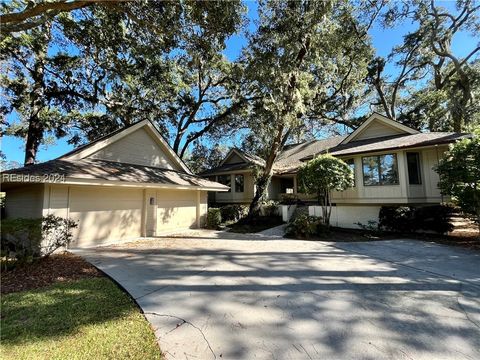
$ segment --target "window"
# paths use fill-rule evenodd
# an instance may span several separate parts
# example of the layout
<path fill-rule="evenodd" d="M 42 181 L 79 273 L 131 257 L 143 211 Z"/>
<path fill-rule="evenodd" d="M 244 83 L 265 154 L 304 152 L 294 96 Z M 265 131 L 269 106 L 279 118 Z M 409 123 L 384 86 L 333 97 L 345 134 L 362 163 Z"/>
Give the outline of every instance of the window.
<path fill-rule="evenodd" d="M 365 186 L 383 185 L 398 185 L 398 180 L 397 159 L 395 154 L 386 154 L 384 155 L 364 157 L 362 158 L 363 170 L 363 178 Z"/>
<path fill-rule="evenodd" d="M 244 175 L 242 174 L 236 174 L 235 177 L 235 192 L 242 193 L 244 192 Z"/>
<path fill-rule="evenodd" d="M 408 172 L 409 184 L 411 184 L 418 185 L 422 183 L 421 180 L 420 162 L 420 158 L 419 153 L 414 152 L 416 153 L 410 152 L 412 153 L 407 153 L 407 162 Z"/>
<path fill-rule="evenodd" d="M 293 178 L 280 178 L 280 193 L 293 193 L 293 189 L 294 185 Z"/>
<path fill-rule="evenodd" d="M 353 173 L 354 177 L 354 182 L 353 186 L 356 186 L 356 181 L 355 166 L 355 162 L 353 158 L 351 159 L 349 159 L 345 160 L 345 163 L 349 166 Z"/>
<path fill-rule="evenodd" d="M 229 192 L 231 191 L 231 175 L 227 174 L 229 175 L 218 175 L 217 180 L 220 183 L 229 187 L 228 193 Z"/>

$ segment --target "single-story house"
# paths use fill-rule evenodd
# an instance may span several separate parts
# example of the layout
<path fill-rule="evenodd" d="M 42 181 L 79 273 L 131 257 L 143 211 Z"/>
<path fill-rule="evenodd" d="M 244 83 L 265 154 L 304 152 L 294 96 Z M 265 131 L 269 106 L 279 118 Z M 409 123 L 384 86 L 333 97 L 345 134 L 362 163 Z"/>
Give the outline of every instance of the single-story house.
<path fill-rule="evenodd" d="M 360 222 L 365 224 L 370 220 L 377 221 L 379 210 L 382 205 L 413 204 L 422 205 L 442 203 L 444 199 L 437 186 L 439 178 L 434 169 L 450 143 L 471 135 L 451 132 L 435 132 L 423 133 L 375 112 L 365 122 L 349 135 L 338 136 L 291 145 L 287 145 L 277 158 L 274 165 L 274 174 L 267 192 L 268 199 L 280 201 L 285 197 L 297 197 L 304 201 L 313 203 L 316 199 L 297 193 L 297 171 L 304 163 L 317 155 L 327 153 L 340 158 L 350 165 L 355 174 L 355 185 L 346 191 L 334 193 L 331 199 L 335 206 L 332 212 L 331 223 L 337 226 L 356 227 L 355 223 Z M 228 153 L 219 166 L 199 174 L 211 181 L 216 181 L 228 186 L 230 191 L 211 193 L 209 201 L 213 203 L 250 203 L 255 191 L 254 174 L 255 168 L 264 166 L 264 160 L 233 147 Z"/>
<path fill-rule="evenodd" d="M 7 171 L 2 173 L 2 192 L 6 192 L 5 203 L 5 214 L 7 218 L 36 218 L 50 214 L 72 219 L 78 223 L 71 246 L 76 247 L 84 247 L 148 236 L 153 236 L 169 231 L 186 228 L 201 227 L 205 220 L 207 209 L 207 191 L 228 191 L 226 186 L 194 175 L 170 147 L 153 124 L 148 121 L 141 121 L 78 148 L 54 160 Z"/>

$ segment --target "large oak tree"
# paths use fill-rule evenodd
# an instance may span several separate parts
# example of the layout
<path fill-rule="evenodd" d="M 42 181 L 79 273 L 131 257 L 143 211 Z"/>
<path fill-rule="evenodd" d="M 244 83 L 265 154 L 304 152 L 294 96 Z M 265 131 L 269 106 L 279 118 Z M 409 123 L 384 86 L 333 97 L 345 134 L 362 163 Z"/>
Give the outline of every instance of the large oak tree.
<path fill-rule="evenodd" d="M 261 1 L 259 9 L 259 20 L 257 30 L 250 36 L 248 45 L 244 53 L 244 60 L 247 64 L 246 77 L 249 81 L 250 90 L 256 97 L 250 117 L 250 127 L 264 144 L 261 154 L 265 160 L 265 166 L 259 173 L 256 183 L 256 190 L 248 215 L 252 217 L 259 212 L 260 203 L 266 192 L 271 179 L 276 158 L 292 135 L 304 127 L 307 122 L 316 121 L 323 122 L 328 115 L 341 120 L 335 112 L 342 112 L 342 106 L 347 110 L 358 90 L 362 88 L 361 79 L 366 76 L 366 67 L 372 54 L 368 38 L 365 37 L 365 27 L 370 25 L 358 21 L 353 14 L 354 10 L 349 2 L 319 1 Z"/>

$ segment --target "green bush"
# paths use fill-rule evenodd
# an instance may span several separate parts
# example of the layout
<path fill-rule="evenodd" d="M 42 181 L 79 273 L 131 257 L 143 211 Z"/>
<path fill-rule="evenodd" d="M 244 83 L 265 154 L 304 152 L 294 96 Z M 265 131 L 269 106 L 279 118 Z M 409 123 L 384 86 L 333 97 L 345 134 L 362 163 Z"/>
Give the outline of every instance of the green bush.
<path fill-rule="evenodd" d="M 262 203 L 262 207 L 264 215 L 264 216 L 271 217 L 278 216 L 278 202 L 271 200 L 267 200 L 269 201 L 265 201 Z"/>
<path fill-rule="evenodd" d="M 328 226 L 324 225 L 320 217 L 305 215 L 307 214 L 301 214 L 296 217 L 287 225 L 285 235 L 289 237 L 298 238 L 309 238 L 315 235 L 320 235 L 324 234 L 328 232 Z"/>
<path fill-rule="evenodd" d="M 289 221 L 289 222 L 293 222 L 297 217 L 302 216 L 307 216 L 309 215 L 309 211 L 307 206 L 297 206 L 293 212 L 293 213 Z"/>
<path fill-rule="evenodd" d="M 280 204 L 285 205 L 293 205 L 298 203 L 298 196 L 295 194 L 291 194 L 287 193 L 285 194 L 281 194 L 280 197 Z"/>
<path fill-rule="evenodd" d="M 438 233 L 444 233 L 453 230 L 453 226 L 450 222 L 450 218 L 454 211 L 453 207 L 446 205 L 433 205 L 424 207 L 402 206 L 382 206 L 379 215 L 379 227 L 388 231 L 401 232 L 415 232 L 421 230 L 426 231 L 430 231 Z"/>
<path fill-rule="evenodd" d="M 413 208 L 409 206 L 382 206 L 379 213 L 379 227 L 386 230 L 390 231 L 401 232 L 410 232 L 415 231 L 412 229 L 413 223 Z"/>
<path fill-rule="evenodd" d="M 454 207 L 446 205 L 430 205 L 432 206 L 419 207 L 415 209 L 414 213 L 413 222 L 413 226 L 415 230 L 421 230 L 432 231 L 438 233 L 445 233 L 453 230 L 454 226 L 450 222 L 451 217 L 455 211 Z"/>
<path fill-rule="evenodd" d="M 14 219 L 2 219 L 1 224 L 1 256 L 9 259 L 18 261 L 20 263 L 24 263 L 33 261 L 33 259 L 41 256 L 42 228 L 42 219 L 31 219 L 18 218 Z"/>
<path fill-rule="evenodd" d="M 51 215 L 42 218 L 32 219 L 16 218 L 18 219 L 2 219 L 1 224 L 1 256 L 10 260 L 14 260 L 19 263 L 24 263 L 33 261 L 34 259 L 49 255 L 56 250 L 69 244 L 72 238 L 72 229 L 78 225 L 74 221 Z"/>
<path fill-rule="evenodd" d="M 460 207 L 464 214 L 471 217 L 476 221 L 480 230 L 480 131 L 480 127 L 477 126 L 474 131 L 472 137 L 460 140 L 450 145 L 448 150 L 441 159 L 436 169 L 440 177 L 438 185 L 443 195 L 450 195 L 453 203 Z"/>
<path fill-rule="evenodd" d="M 220 209 L 221 215 L 221 220 L 222 222 L 233 221 L 237 221 L 242 218 L 246 215 L 248 211 L 248 207 L 246 205 L 234 204 L 229 204 L 231 205 L 226 205 L 221 207 Z"/>
<path fill-rule="evenodd" d="M 218 208 L 209 208 L 207 214 L 207 220 L 206 227 L 209 229 L 219 229 L 220 225 L 222 221 L 221 214 L 221 210 Z"/>

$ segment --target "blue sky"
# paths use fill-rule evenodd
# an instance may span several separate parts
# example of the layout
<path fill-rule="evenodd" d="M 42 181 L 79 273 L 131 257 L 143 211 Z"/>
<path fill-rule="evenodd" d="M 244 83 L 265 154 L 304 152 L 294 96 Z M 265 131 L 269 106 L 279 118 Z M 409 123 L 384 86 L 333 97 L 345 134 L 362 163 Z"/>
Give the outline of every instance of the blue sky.
<path fill-rule="evenodd" d="M 377 25 L 371 29 L 370 34 L 377 55 L 383 56 L 387 56 L 393 47 L 401 42 L 404 35 L 410 31 L 414 30 L 414 25 L 407 23 L 393 29 L 385 29 Z M 14 161 L 22 164 L 24 157 L 24 142 L 22 139 L 10 136 L 4 136 L 1 140 L 1 149 L 5 154 L 8 161 Z M 55 158 L 72 149 L 72 146 L 67 143 L 66 139 L 57 139 L 53 145 L 41 146 L 38 153 L 37 161 L 42 162 Z M 466 55 L 478 40 L 473 38 L 467 34 L 461 33 L 454 40 L 452 47 L 455 53 L 461 56 Z M 225 54 L 229 59 L 233 60 L 239 55 L 242 48 L 246 43 L 245 38 L 239 35 L 234 35 L 228 42 Z M 256 3 L 252 1 L 246 2 L 248 9 L 248 17 L 251 22 L 249 26 L 253 27 L 252 20 L 257 19 L 257 7 Z M 392 65 L 386 69 L 390 74 L 395 75 L 396 70 Z M 441 6 L 452 7 L 454 2 L 444 2 Z"/>

